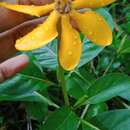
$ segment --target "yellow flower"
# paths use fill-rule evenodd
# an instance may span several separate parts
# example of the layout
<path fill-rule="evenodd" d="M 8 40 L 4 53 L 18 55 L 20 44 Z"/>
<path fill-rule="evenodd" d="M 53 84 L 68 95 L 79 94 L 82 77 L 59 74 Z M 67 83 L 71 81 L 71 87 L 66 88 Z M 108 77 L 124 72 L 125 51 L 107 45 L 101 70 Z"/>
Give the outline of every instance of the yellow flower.
<path fill-rule="evenodd" d="M 79 30 L 91 41 L 99 45 L 106 46 L 111 44 L 112 42 L 112 32 L 109 26 L 102 16 L 101 16 L 97 13 L 96 12 L 91 10 L 90 8 L 95 8 L 105 6 L 115 1 L 116 0 L 62 0 L 55 0 L 55 2 L 51 4 L 41 6 L 29 5 L 15 5 L 2 2 L 0 2 L 0 6 L 16 11 L 27 14 L 39 17 L 44 15 L 50 13 L 50 14 L 44 23 L 40 25 L 31 32 L 25 36 L 17 40 L 15 45 L 16 49 L 20 50 L 25 51 L 36 49 L 41 47 L 47 44 L 58 36 L 58 31 L 60 36 L 59 37 L 60 41 L 59 48 L 59 61 L 62 67 L 66 70 L 71 70 L 75 68 L 78 64 L 79 63 L 82 50 L 82 45 L 78 31 L 74 28 L 72 26 L 70 22 L 72 18 L 75 22 Z M 82 8 L 89 8 L 86 12 L 82 13 L 75 11 Z"/>

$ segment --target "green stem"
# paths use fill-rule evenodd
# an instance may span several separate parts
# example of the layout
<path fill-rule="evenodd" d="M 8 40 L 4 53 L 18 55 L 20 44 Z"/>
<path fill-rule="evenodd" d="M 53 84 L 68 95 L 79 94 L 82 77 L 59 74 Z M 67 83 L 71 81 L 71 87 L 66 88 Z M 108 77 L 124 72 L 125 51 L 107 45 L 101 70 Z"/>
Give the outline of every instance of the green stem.
<path fill-rule="evenodd" d="M 116 100 L 123 105 L 126 109 L 130 109 L 130 106 L 124 102 L 121 98 L 117 97 Z"/>
<path fill-rule="evenodd" d="M 117 53 L 120 54 L 123 47 L 126 41 L 127 37 L 127 35 L 125 35 L 121 41 L 120 44 L 119 49 L 118 47 Z"/>
<path fill-rule="evenodd" d="M 81 123 L 81 122 L 84 118 L 87 112 L 90 105 L 88 104 L 87 104 L 84 109 L 81 115 L 80 119 L 78 123 L 77 128 L 78 129 Z"/>
<path fill-rule="evenodd" d="M 91 129 L 96 130 L 102 130 L 98 128 L 92 124 L 84 120 L 81 121 L 85 124 L 87 125 L 85 126 L 89 126 Z"/>
<path fill-rule="evenodd" d="M 86 82 L 87 85 L 91 85 L 91 83 L 84 78 L 78 71 L 73 71 L 75 74 L 85 82 Z"/>
<path fill-rule="evenodd" d="M 60 65 L 58 67 L 57 77 L 60 85 L 62 89 L 63 97 L 64 97 L 65 105 L 68 106 L 70 105 L 69 100 L 69 98 L 67 92 L 66 85 L 66 81 L 64 75 L 64 71 Z"/>
<path fill-rule="evenodd" d="M 110 62 L 108 66 L 105 71 L 104 70 L 103 76 L 105 76 L 111 67 L 115 59 L 115 57 L 113 57 Z"/>

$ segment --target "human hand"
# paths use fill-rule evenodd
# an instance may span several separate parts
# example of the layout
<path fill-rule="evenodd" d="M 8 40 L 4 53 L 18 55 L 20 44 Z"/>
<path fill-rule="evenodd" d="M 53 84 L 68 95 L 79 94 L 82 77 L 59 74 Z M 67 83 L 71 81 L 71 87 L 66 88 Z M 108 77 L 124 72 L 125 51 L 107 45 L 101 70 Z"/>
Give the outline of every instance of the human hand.
<path fill-rule="evenodd" d="M 11 77 L 16 74 L 16 73 L 20 71 L 25 67 L 27 66 L 28 62 L 28 57 L 24 54 L 17 56 L 6 61 L 0 64 L 0 83 Z"/>
<path fill-rule="evenodd" d="M 23 13 L 18 13 L 14 11 L 9 10 L 4 8 L 0 8 L 0 62 L 1 62 L 13 56 L 16 52 L 16 50 L 14 46 L 16 39 L 19 39 L 17 38 L 21 37 L 33 29 L 38 24 L 42 22 L 43 22 L 44 18 L 36 19 L 38 20 L 33 20 L 33 17 L 28 16 L 30 15 L 21 14 Z M 53 1 L 54 0 L 19 0 L 16 2 L 17 0 L 3 0 L 3 1 L 16 3 L 21 4 L 33 4 L 37 5 L 49 3 Z"/>

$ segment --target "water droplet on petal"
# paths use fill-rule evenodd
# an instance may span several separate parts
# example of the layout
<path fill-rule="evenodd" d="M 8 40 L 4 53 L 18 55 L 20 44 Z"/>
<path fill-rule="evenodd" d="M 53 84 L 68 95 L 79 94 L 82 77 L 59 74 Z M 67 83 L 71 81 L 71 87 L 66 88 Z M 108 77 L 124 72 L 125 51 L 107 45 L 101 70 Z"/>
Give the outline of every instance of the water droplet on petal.
<path fill-rule="evenodd" d="M 74 40 L 73 45 L 76 45 L 78 43 L 75 41 Z"/>
<path fill-rule="evenodd" d="M 45 31 L 48 31 L 49 30 L 48 27 L 45 27 Z"/>
<path fill-rule="evenodd" d="M 70 51 L 69 50 L 68 55 L 72 55 L 72 51 Z"/>
<path fill-rule="evenodd" d="M 94 33 L 91 31 L 89 31 L 89 35 L 92 35 Z"/>
<path fill-rule="evenodd" d="M 78 36 L 76 35 L 74 35 L 75 40 L 79 39 L 78 38 Z"/>

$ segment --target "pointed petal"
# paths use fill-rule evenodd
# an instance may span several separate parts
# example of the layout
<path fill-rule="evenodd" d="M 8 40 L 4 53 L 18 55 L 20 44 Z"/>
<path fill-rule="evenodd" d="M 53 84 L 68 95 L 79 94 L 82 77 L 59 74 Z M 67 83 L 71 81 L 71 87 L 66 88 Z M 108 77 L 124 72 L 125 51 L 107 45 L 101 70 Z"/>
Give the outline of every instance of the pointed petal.
<path fill-rule="evenodd" d="M 61 24 L 62 27 L 60 28 L 62 29 L 61 34 L 61 39 L 59 47 L 59 61 L 62 67 L 66 70 L 71 70 L 75 68 L 78 64 L 80 62 L 80 58 L 82 49 L 82 46 L 79 33 L 73 28 L 72 27 L 70 23 L 69 16 L 67 15 L 62 15 Z"/>
<path fill-rule="evenodd" d="M 110 4 L 116 1 L 117 0 L 76 0 L 72 2 L 73 9 L 74 8 L 97 8 L 105 6 Z"/>
<path fill-rule="evenodd" d="M 54 9 L 54 4 L 50 4 L 41 6 L 29 5 L 25 5 L 11 4 L 3 2 L 0 2 L 0 6 L 3 7 L 8 8 L 6 9 L 11 9 L 11 10 L 27 14 L 34 16 L 41 17 L 39 16 L 44 15 L 48 13 Z"/>
<path fill-rule="evenodd" d="M 36 49 L 41 47 L 47 44 L 51 41 L 57 37 L 58 33 L 56 28 L 58 20 L 60 16 L 60 15 L 57 11 L 53 11 L 48 18 L 44 23 L 40 25 L 31 32 L 22 38 L 21 38 L 16 41 L 16 45 L 15 46 L 17 50 L 21 50 L 24 51 Z"/>
<path fill-rule="evenodd" d="M 75 11 L 72 11 L 71 14 L 72 19 L 74 19 L 75 20 L 80 31 L 84 33 L 84 34 L 88 39 L 96 44 L 103 46 L 106 46 L 111 44 L 112 42 L 112 32 L 108 24 L 102 16 L 101 16 L 97 13 L 93 11 L 87 11 L 86 13 L 82 14 Z"/>

